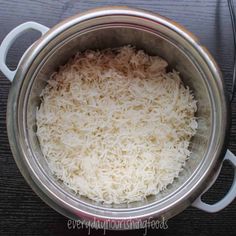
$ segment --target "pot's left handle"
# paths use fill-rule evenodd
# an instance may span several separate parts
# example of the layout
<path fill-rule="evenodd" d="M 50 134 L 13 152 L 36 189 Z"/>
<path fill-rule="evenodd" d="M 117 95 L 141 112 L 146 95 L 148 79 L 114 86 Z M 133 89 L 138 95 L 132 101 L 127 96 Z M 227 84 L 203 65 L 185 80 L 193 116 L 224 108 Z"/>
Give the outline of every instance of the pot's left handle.
<path fill-rule="evenodd" d="M 199 209 L 210 213 L 214 213 L 219 211 L 223 209 L 229 205 L 236 197 L 236 156 L 232 153 L 228 149 L 224 158 L 224 161 L 229 161 L 232 165 L 234 168 L 234 179 L 230 189 L 223 199 L 222 199 L 218 202 L 214 204 L 208 204 L 203 202 L 201 198 L 204 193 L 214 184 L 215 180 L 215 178 L 206 190 L 193 202 L 192 206 L 193 206 Z"/>
<path fill-rule="evenodd" d="M 8 33 L 8 34 L 4 39 L 1 44 L 0 49 L 0 69 L 7 78 L 11 81 L 13 80 L 14 76 L 15 76 L 16 70 L 11 70 L 7 67 L 6 62 L 6 60 L 7 54 L 10 48 L 16 39 L 27 31 L 31 29 L 37 30 L 37 31 L 41 32 L 42 35 L 46 33 L 49 29 L 49 28 L 45 26 L 35 22 L 27 22 L 18 26 Z"/>

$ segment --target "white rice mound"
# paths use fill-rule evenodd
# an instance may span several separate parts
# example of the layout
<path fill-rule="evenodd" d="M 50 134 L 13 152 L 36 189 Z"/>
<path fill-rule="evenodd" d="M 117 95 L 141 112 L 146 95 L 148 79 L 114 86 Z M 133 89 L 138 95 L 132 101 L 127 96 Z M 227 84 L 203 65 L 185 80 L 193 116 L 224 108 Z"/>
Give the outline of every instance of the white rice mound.
<path fill-rule="evenodd" d="M 47 160 L 53 174 L 77 194 L 87 197 L 95 201 L 111 204 L 112 203 L 120 204 L 143 200 L 148 196 L 157 194 L 164 189 L 178 177 L 191 153 L 188 149 L 191 137 L 196 133 L 197 125 L 195 114 L 197 106 L 192 93 L 189 88 L 184 86 L 178 72 L 166 72 L 167 62 L 157 56 L 150 56 L 130 46 L 126 46 L 116 49 L 108 49 L 100 51 L 87 51 L 83 53 L 79 53 L 65 65 L 52 75 L 41 95 L 42 101 L 36 115 L 37 121 L 37 134 L 43 154 Z"/>

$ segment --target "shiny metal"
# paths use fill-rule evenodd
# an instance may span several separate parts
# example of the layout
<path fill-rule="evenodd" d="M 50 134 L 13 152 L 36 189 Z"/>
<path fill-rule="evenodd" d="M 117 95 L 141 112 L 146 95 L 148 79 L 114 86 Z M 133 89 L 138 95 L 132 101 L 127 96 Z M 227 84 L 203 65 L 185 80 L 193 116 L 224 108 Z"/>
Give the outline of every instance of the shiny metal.
<path fill-rule="evenodd" d="M 93 10 L 77 15 L 66 20 L 51 29 L 31 47 L 19 65 L 10 91 L 7 114 L 7 127 L 11 148 L 18 166 L 28 183 L 42 199 L 57 211 L 73 219 L 84 219 L 88 221 L 103 221 L 107 219 L 117 222 L 144 220 L 151 217 L 167 219 L 179 213 L 191 204 L 204 190 L 217 174 L 225 152 L 225 140 L 228 128 L 228 120 L 229 116 L 224 91 L 222 78 L 218 68 L 212 57 L 200 44 L 196 37 L 179 25 L 174 22 L 156 14 L 126 7 L 107 7 Z M 49 75 L 78 51 L 82 51 L 86 49 L 98 49 L 110 47 L 118 47 L 129 43 L 153 55 L 159 55 L 168 61 L 171 68 L 174 68 L 180 72 L 185 84 L 193 90 L 198 103 L 198 110 L 197 114 L 199 126 L 198 132 L 191 142 L 191 147 L 192 154 L 179 179 L 177 180 L 159 195 L 150 197 L 146 201 L 120 205 L 108 205 L 98 204 L 88 199 L 77 196 L 61 183 L 55 180 L 47 165 L 45 158 L 43 158 L 36 135 L 35 114 L 36 109 L 40 102 L 39 95 L 44 87 Z"/>

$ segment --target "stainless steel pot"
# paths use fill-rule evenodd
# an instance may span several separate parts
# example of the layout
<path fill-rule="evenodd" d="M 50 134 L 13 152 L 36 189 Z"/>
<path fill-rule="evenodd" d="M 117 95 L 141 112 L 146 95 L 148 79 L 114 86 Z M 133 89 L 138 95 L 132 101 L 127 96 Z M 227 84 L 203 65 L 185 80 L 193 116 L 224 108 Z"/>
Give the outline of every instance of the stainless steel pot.
<path fill-rule="evenodd" d="M 22 174 L 33 189 L 43 200 L 56 210 L 64 215 L 73 219 L 83 219 L 89 222 L 93 221 L 98 222 L 108 220 L 121 223 L 119 227 L 124 228 L 124 223 L 140 220 L 143 221 L 151 217 L 158 218 L 165 217 L 165 219 L 172 217 L 191 205 L 207 212 L 215 212 L 221 210 L 232 202 L 236 195 L 236 176 L 231 188 L 224 198 L 217 203 L 212 205 L 202 202 L 201 196 L 215 181 L 225 160 L 230 161 L 236 172 L 236 158 L 230 151 L 226 151 L 225 144 L 229 121 L 229 115 L 226 98 L 223 87 L 223 81 L 217 65 L 206 49 L 201 46 L 197 38 L 181 26 L 170 20 L 153 13 L 125 7 L 110 7 L 95 9 L 72 17 L 62 22 L 51 29 L 34 22 L 27 22 L 12 30 L 3 41 L 0 48 L 0 69 L 12 83 L 8 101 L 7 120 L 8 135 L 12 151 L 16 162 Z M 152 55 L 159 55 L 169 62 L 170 66 L 180 72 L 185 84 L 193 90 L 198 103 L 198 110 L 197 114 L 199 126 L 197 133 L 191 143 L 192 154 L 180 176 L 175 182 L 159 195 L 150 197 L 144 202 L 138 202 L 120 205 L 107 205 L 99 204 L 80 196 L 76 196 L 62 183 L 56 181 L 49 169 L 45 160 L 42 155 L 36 135 L 35 112 L 40 103 L 39 96 L 50 74 L 77 52 L 87 49 L 98 49 L 121 46 L 129 44 L 134 45 Z M 17 37 L 29 29 L 34 29 L 42 32 L 42 37 L 33 44 L 24 55 L 15 71 L 10 71 L 5 63 L 8 50 Z"/>

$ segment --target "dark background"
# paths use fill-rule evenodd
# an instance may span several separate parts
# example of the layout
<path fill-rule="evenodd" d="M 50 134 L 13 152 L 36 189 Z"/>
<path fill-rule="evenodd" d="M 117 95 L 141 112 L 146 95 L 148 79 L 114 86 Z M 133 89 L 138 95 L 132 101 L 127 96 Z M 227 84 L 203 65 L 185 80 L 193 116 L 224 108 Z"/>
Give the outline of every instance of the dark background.
<path fill-rule="evenodd" d="M 126 5 L 149 10 L 159 13 L 176 21 L 184 26 L 198 36 L 202 44 L 208 48 L 218 63 L 222 71 L 226 83 L 226 87 L 229 91 L 231 87 L 233 56 L 233 41 L 230 17 L 227 4 L 227 0 L 201 0 L 197 1 L 183 0 L 179 1 L 171 0 L 135 0 L 131 1 L 117 0 L 82 0 L 60 1 L 48 0 L 32 1 L 28 0 L 6 1 L 0 0 L 0 43 L 10 30 L 22 23 L 28 21 L 35 21 L 45 25 L 51 27 L 67 17 L 75 14 L 98 6 L 113 5 Z M 45 204 L 31 189 L 26 183 L 16 166 L 9 147 L 6 128 L 6 112 L 7 98 L 11 83 L 0 72 L 0 235 L 87 235 L 88 230 L 67 230 L 67 219 L 56 212 Z M 162 235 L 166 234 L 171 235 L 236 235 L 236 200 L 233 203 L 219 213 L 211 214 L 203 212 L 194 208 L 190 207 L 177 216 L 169 220 L 167 230 L 148 230 L 148 235 Z M 225 164 L 220 176 L 217 182 L 204 198 L 211 203 L 215 202 L 221 198 L 229 188 L 233 178 L 232 169 L 229 164 Z M 34 32 L 30 32 L 20 38 L 12 47 L 7 58 L 8 65 L 12 68 L 16 66 L 19 59 L 24 51 L 39 35 Z M 228 146 L 230 150 L 236 153 L 236 98 L 232 105 L 232 126 L 230 136 L 230 142 Z M 90 231 L 90 235 L 103 235 L 103 231 L 94 231 Z M 106 235 L 113 235 L 124 234 L 122 232 L 106 232 Z M 140 230 L 131 232 L 136 235 L 143 235 L 144 231 Z"/>

